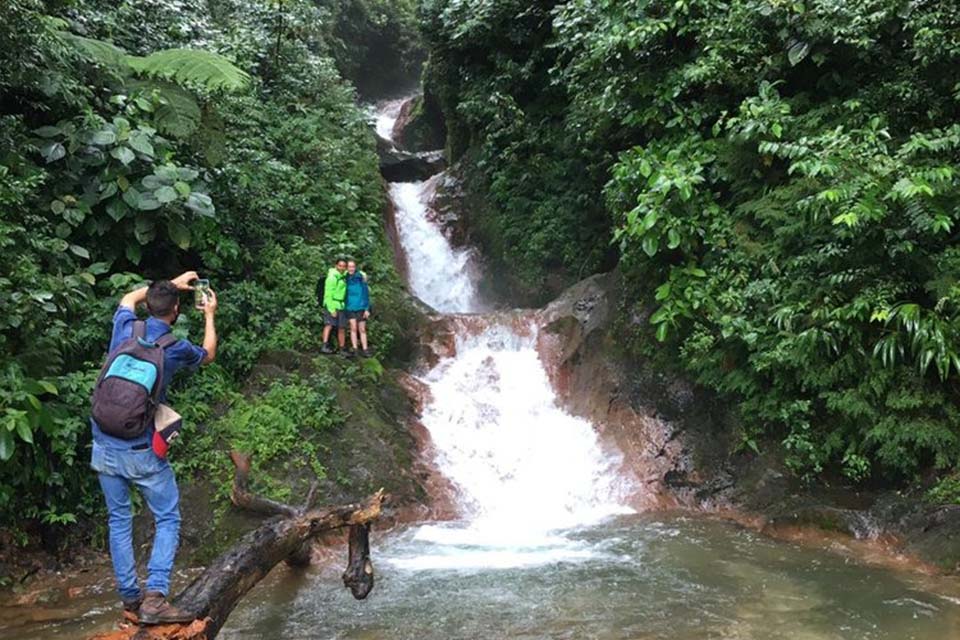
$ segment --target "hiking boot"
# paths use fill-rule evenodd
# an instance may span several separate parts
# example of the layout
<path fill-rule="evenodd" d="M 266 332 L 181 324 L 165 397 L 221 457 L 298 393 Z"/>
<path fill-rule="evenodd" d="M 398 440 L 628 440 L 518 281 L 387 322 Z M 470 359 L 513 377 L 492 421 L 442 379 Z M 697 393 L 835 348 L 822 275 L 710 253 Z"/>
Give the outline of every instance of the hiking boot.
<path fill-rule="evenodd" d="M 134 599 L 123 599 L 122 601 L 123 611 L 136 615 L 138 615 L 140 607 L 143 602 L 143 596 L 141 595 Z"/>
<path fill-rule="evenodd" d="M 373 352 L 369 349 L 365 349 L 360 352 L 363 358 L 369 358 L 373 357 Z"/>
<path fill-rule="evenodd" d="M 167 602 L 164 595 L 159 592 L 147 592 L 139 611 L 140 619 L 141 624 L 150 625 L 170 623 L 184 623 L 193 621 L 195 617 L 194 615 L 179 609 Z"/>
<path fill-rule="evenodd" d="M 321 353 L 327 355 L 336 353 L 335 352 L 335 350 L 330 347 L 330 346 L 326 344 L 325 343 L 321 349 Z"/>
<path fill-rule="evenodd" d="M 353 350 L 343 349 L 340 354 L 347 358 L 352 358 L 356 357 L 356 352 Z"/>

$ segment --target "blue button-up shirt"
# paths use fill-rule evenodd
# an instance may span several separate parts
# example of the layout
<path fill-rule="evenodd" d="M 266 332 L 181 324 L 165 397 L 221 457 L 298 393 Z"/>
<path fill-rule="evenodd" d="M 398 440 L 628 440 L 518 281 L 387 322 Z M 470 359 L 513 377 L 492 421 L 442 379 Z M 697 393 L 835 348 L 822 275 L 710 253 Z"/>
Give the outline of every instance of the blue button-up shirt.
<path fill-rule="evenodd" d="M 186 340 L 178 340 L 164 350 L 164 374 L 159 396 L 161 402 L 165 402 L 167 387 L 177 371 L 184 369 L 195 370 L 207 355 L 206 350 L 193 344 Z M 120 306 L 113 317 L 113 329 L 109 348 L 109 352 L 115 350 L 123 341 L 132 336 L 134 323 L 137 319 L 135 314 L 131 309 Z M 153 432 L 152 424 L 143 435 L 135 439 L 127 440 L 113 437 L 102 432 L 96 421 L 90 418 L 94 440 L 99 444 L 115 448 L 125 449 L 151 443 Z M 171 332 L 171 327 L 165 322 L 151 316 L 146 319 L 145 340 L 154 342 L 162 336 Z"/>

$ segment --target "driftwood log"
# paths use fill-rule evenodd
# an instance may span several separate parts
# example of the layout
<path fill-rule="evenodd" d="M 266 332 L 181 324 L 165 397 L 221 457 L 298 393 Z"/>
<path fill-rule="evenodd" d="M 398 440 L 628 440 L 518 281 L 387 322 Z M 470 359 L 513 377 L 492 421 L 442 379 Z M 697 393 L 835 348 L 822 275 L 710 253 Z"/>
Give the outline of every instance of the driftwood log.
<path fill-rule="evenodd" d="M 220 556 L 171 601 L 174 605 L 194 615 L 196 619 L 192 623 L 146 626 L 138 625 L 135 617 L 128 614 L 127 623 L 117 630 L 92 636 L 91 640 L 213 640 L 240 599 L 278 563 L 285 562 L 292 566 L 304 566 L 310 563 L 310 541 L 323 532 L 349 527 L 349 564 L 342 578 L 357 599 L 366 598 L 373 586 L 373 568 L 369 558 L 369 525 L 379 517 L 385 497 L 382 489 L 362 502 L 331 507 L 315 508 L 316 485 L 312 486 L 303 507 L 295 507 L 252 494 L 248 489 L 250 458 L 235 451 L 231 455 L 236 471 L 230 500 L 238 507 L 273 517 L 245 536 L 232 548 Z"/>

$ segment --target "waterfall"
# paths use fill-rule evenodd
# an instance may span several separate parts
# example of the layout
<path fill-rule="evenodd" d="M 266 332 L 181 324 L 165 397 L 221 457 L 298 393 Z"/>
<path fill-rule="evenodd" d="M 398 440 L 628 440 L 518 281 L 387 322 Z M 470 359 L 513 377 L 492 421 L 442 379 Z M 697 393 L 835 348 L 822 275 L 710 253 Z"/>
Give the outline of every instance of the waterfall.
<path fill-rule="evenodd" d="M 414 295 L 433 308 L 443 313 L 470 312 L 478 310 L 474 271 L 473 251 L 466 249 L 454 249 L 435 222 L 431 220 L 428 202 L 438 176 L 426 182 L 404 183 L 391 183 L 389 192 L 396 209 L 396 223 L 400 243 L 406 255 L 409 266 L 409 285 Z"/>
<path fill-rule="evenodd" d="M 559 405 L 536 347 L 537 327 L 531 318 L 518 327 L 513 314 L 505 313 L 474 318 L 474 323 L 450 323 L 457 328 L 455 354 L 443 359 L 421 377 L 430 392 L 421 417 L 437 453 L 436 466 L 455 487 L 462 517 L 458 522 L 422 525 L 414 534 L 416 545 L 407 556 L 391 558 L 395 565 L 414 569 L 464 567 L 521 566 L 593 556 L 593 550 L 565 536 L 564 531 L 632 510 L 624 505 L 630 489 L 617 473 L 620 457 L 603 450 L 592 424 L 565 412 Z M 430 202 L 438 176 L 423 183 L 391 183 L 389 193 L 395 207 L 398 236 L 408 259 L 410 289 L 416 296 L 442 314 L 477 312 L 476 267 L 472 250 L 452 247 L 431 214 Z M 394 103 L 386 103 L 377 114 L 377 129 L 393 132 Z"/>

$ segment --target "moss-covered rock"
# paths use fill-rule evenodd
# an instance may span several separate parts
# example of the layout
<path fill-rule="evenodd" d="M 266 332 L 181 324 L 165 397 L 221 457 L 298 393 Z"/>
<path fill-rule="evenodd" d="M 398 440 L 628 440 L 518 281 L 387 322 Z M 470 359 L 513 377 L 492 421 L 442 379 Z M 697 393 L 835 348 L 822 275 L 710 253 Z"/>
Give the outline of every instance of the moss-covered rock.
<path fill-rule="evenodd" d="M 403 104 L 397 121 L 395 140 L 398 145 L 405 149 L 415 152 L 423 152 L 444 149 L 447 135 L 443 114 L 436 97 L 426 90 L 423 94 L 415 96 Z"/>

